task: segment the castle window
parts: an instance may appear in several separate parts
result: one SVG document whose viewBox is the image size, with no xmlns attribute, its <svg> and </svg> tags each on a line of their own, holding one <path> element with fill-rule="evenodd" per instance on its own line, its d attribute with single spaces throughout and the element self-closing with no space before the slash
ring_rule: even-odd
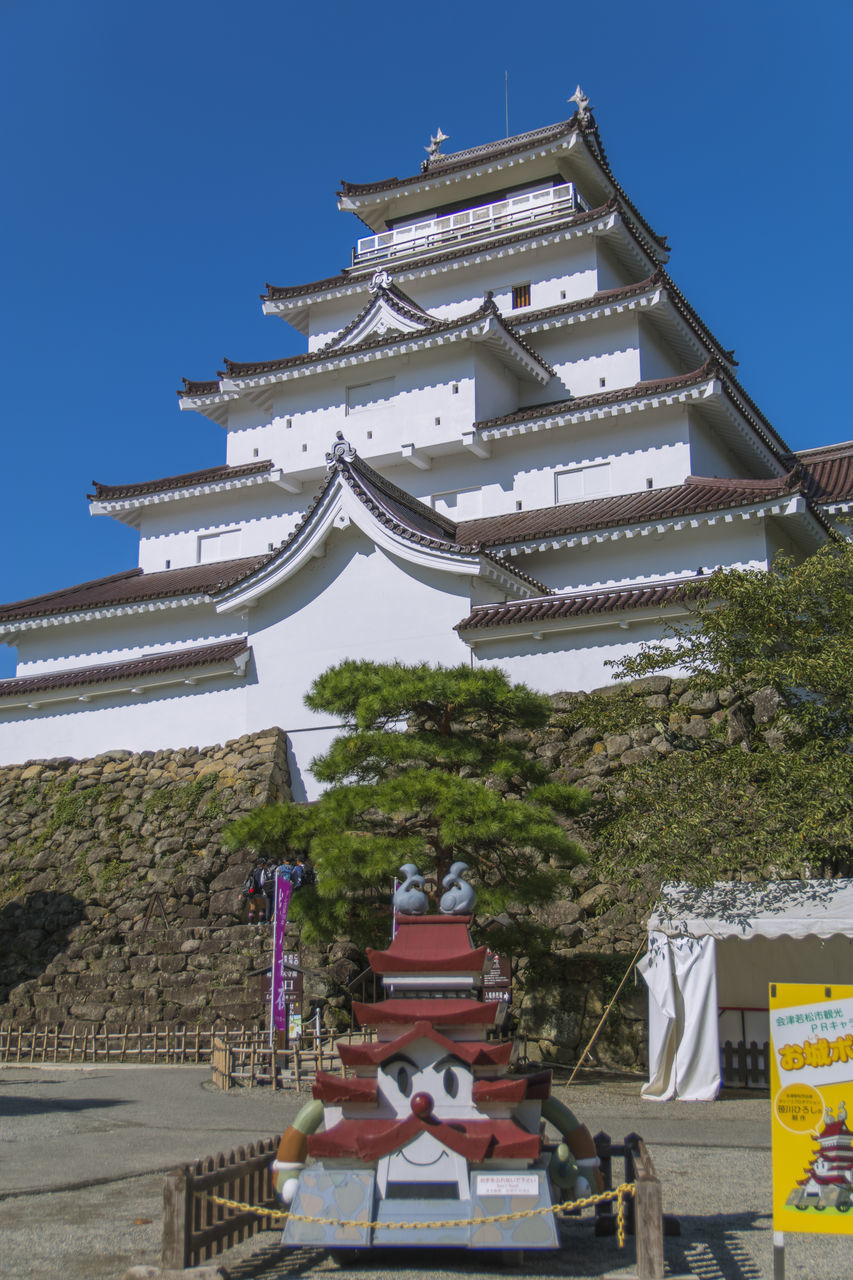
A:
<svg viewBox="0 0 853 1280">
<path fill-rule="evenodd" d="M 517 309 L 529 306 L 531 301 L 531 287 L 529 281 L 528 283 L 520 284 L 512 287 L 512 308 Z"/>
<path fill-rule="evenodd" d="M 389 378 L 368 383 L 348 386 L 346 390 L 346 411 L 348 415 L 366 410 L 375 412 L 387 408 L 394 395 L 394 378 Z"/>
<path fill-rule="evenodd" d="M 611 490 L 611 475 L 609 462 L 578 467 L 555 473 L 555 500 L 557 504 L 568 503 L 607 495 Z"/>
<path fill-rule="evenodd" d="M 197 539 L 197 563 L 206 564 L 238 557 L 240 553 L 241 532 L 240 527 L 236 527 L 216 533 L 199 535 Z"/>
</svg>

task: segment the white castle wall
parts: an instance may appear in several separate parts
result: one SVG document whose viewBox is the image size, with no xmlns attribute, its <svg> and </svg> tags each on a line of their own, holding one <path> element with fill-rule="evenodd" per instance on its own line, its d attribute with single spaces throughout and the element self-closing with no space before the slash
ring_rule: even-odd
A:
<svg viewBox="0 0 853 1280">
<path fill-rule="evenodd" d="M 559 693 L 567 682 L 573 689 L 592 690 L 612 683 L 615 675 L 606 662 L 637 654 L 643 643 L 660 638 L 660 624 L 657 619 L 631 623 L 625 629 L 615 620 L 607 622 L 596 621 L 589 627 L 553 632 L 541 632 L 541 639 L 534 639 L 532 634 L 516 637 L 492 636 L 488 633 L 477 633 L 473 660 L 476 667 L 498 667 L 505 671 L 511 680 L 525 683 L 540 692 Z"/>
</svg>

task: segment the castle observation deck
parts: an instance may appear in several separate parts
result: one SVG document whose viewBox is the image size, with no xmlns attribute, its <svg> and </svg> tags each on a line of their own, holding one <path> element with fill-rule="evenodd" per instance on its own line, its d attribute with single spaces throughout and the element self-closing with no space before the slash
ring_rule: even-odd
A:
<svg viewBox="0 0 853 1280">
<path fill-rule="evenodd" d="M 573 182 L 539 187 L 497 201 L 399 225 L 386 231 L 359 239 L 352 253 L 352 266 L 362 266 L 422 254 L 436 248 L 504 234 L 508 230 L 527 224 L 546 224 L 588 209 L 589 205 L 578 192 Z"/>
</svg>

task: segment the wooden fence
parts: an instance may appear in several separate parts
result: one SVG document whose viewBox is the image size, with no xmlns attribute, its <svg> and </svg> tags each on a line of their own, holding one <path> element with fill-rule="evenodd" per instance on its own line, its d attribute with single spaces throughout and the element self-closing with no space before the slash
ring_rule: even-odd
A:
<svg viewBox="0 0 853 1280">
<path fill-rule="evenodd" d="M 770 1063 L 769 1042 L 760 1043 L 753 1041 L 747 1046 L 743 1041 L 736 1042 L 726 1041 L 721 1048 L 721 1061 L 722 1081 L 724 1085 L 748 1088 L 770 1088 Z"/>
<path fill-rule="evenodd" d="M 193 1267 L 262 1230 L 272 1227 L 275 1222 L 258 1214 L 236 1211 L 215 1204 L 209 1198 L 210 1194 L 266 1208 L 280 1209 L 281 1205 L 275 1194 L 271 1165 L 280 1140 L 278 1136 L 230 1152 L 182 1166 L 167 1175 L 164 1184 L 164 1207 L 161 1264 L 164 1270 Z"/>
<path fill-rule="evenodd" d="M 344 1069 L 335 1047 L 342 1038 L 349 1043 L 373 1042 L 374 1033 L 348 1033 L 343 1036 L 318 1035 L 309 1029 L 298 1041 L 285 1048 L 270 1046 L 266 1033 L 255 1033 L 244 1036 L 215 1037 L 212 1054 L 213 1083 L 224 1091 L 236 1086 L 250 1087 L 263 1086 L 301 1090 L 312 1086 L 317 1070 L 336 1071 L 343 1075 Z"/>
<path fill-rule="evenodd" d="M 263 1033 L 244 1027 L 217 1030 L 211 1027 L 151 1028 L 125 1026 L 79 1026 L 64 1030 L 57 1026 L 29 1027 L 0 1023 L 0 1064 L 20 1064 L 52 1062 L 133 1062 L 163 1064 L 201 1064 L 211 1062 L 215 1038 L 227 1043 Z"/>
<path fill-rule="evenodd" d="M 275 1221 L 260 1215 L 215 1205 L 209 1198 L 211 1194 L 265 1208 L 281 1208 L 275 1195 L 271 1163 L 281 1138 L 273 1137 L 254 1145 L 182 1166 L 167 1175 L 164 1185 L 164 1211 L 161 1264 L 164 1269 L 193 1267 L 262 1230 L 275 1228 Z M 637 1280 L 664 1280 L 664 1234 L 679 1234 L 678 1220 L 663 1217 L 661 1185 L 646 1145 L 638 1134 L 629 1134 L 621 1144 L 614 1143 L 603 1131 L 595 1139 L 606 1190 L 613 1190 L 613 1158 L 624 1159 L 624 1175 L 619 1181 L 635 1183 L 635 1194 L 625 1202 L 626 1229 L 636 1237 Z M 613 1202 L 596 1206 L 596 1235 L 612 1235 L 617 1230 Z"/>
<path fill-rule="evenodd" d="M 625 1201 L 626 1230 L 635 1236 L 637 1260 L 636 1280 L 664 1280 L 664 1235 L 680 1235 L 680 1225 L 677 1219 L 663 1214 L 661 1185 L 649 1152 L 642 1138 L 636 1133 L 628 1134 L 621 1144 L 613 1143 L 608 1133 L 600 1132 L 594 1138 L 605 1189 L 613 1190 L 613 1157 L 624 1160 L 624 1176 L 618 1181 L 635 1183 L 635 1193 Z M 595 1206 L 595 1232 L 597 1236 L 615 1235 L 617 1227 L 613 1201 Z"/>
</svg>

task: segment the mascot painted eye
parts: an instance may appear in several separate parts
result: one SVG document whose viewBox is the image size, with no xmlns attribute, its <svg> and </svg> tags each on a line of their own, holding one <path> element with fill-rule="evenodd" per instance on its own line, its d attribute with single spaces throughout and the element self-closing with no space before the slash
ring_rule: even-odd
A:
<svg viewBox="0 0 853 1280">
<path fill-rule="evenodd" d="M 397 1068 L 396 1075 L 396 1083 L 401 1093 L 406 1097 L 410 1095 L 412 1087 L 412 1081 L 410 1073 L 406 1066 L 401 1065 Z"/>
<path fill-rule="evenodd" d="M 458 1079 L 455 1071 L 451 1068 L 447 1068 L 444 1073 L 443 1078 L 443 1083 L 446 1096 L 453 1098 L 457 1096 L 459 1085 Z"/>
</svg>

